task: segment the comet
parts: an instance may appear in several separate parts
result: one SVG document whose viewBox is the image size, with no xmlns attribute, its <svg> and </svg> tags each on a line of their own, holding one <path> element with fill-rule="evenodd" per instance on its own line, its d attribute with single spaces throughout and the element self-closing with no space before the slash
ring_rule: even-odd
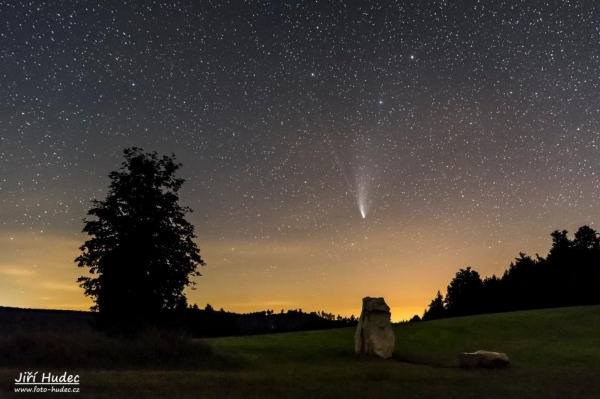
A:
<svg viewBox="0 0 600 399">
<path fill-rule="evenodd" d="M 363 219 L 366 219 L 369 209 L 370 202 L 369 199 L 369 192 L 371 180 L 366 170 L 365 166 L 357 168 L 356 175 L 355 186 L 356 202 L 360 213 Z"/>
<path fill-rule="evenodd" d="M 371 167 L 369 160 L 364 154 L 360 156 L 355 156 L 351 159 L 345 160 L 339 156 L 335 146 L 327 133 L 325 131 L 326 142 L 329 146 L 331 150 L 331 154 L 335 164 L 339 169 L 347 186 L 349 192 L 354 194 L 357 206 L 362 219 L 366 219 L 370 210 L 371 200 L 369 193 L 371 186 L 372 180 L 369 170 Z"/>
<path fill-rule="evenodd" d="M 365 219 L 366 217 L 366 208 L 365 210 L 364 204 L 359 204 L 359 208 L 362 218 Z"/>
</svg>

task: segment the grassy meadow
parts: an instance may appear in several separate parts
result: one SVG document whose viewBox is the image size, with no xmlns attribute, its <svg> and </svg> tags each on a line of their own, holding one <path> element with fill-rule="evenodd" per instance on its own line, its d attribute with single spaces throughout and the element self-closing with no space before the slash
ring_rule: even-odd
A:
<svg viewBox="0 0 600 399">
<path fill-rule="evenodd" d="M 153 333 L 135 342 L 89 334 L 75 336 L 18 334 L 0 338 L 0 398 L 38 397 L 43 394 L 13 393 L 14 381 L 21 371 L 47 372 L 51 370 L 80 374 L 80 394 L 44 394 L 55 397 L 110 398 L 397 398 L 600 398 L 600 306 L 594 306 L 508 313 L 395 325 L 396 347 L 393 359 L 387 360 L 358 356 L 353 353 L 354 328 L 283 334 L 198 340 L 191 341 Z M 458 353 L 480 349 L 506 352 L 511 360 L 511 368 L 496 370 L 466 370 L 458 368 Z"/>
</svg>

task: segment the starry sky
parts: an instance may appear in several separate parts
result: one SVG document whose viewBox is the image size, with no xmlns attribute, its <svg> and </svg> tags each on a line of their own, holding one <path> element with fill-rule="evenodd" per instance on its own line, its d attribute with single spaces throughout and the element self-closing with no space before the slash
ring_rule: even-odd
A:
<svg viewBox="0 0 600 399">
<path fill-rule="evenodd" d="M 120 167 L 124 147 L 136 146 L 165 155 L 174 153 L 183 165 L 179 175 L 186 179 L 179 202 L 195 210 L 187 219 L 195 225 L 202 256 L 207 263 L 194 291 L 187 291 L 189 302 L 240 312 L 270 309 L 324 310 L 346 316 L 359 315 L 363 296 L 384 296 L 396 321 L 421 313 L 438 291 L 444 289 L 459 268 L 471 266 L 483 276 L 502 273 L 519 252 L 547 254 L 553 229 L 575 230 L 584 223 L 596 228 L 600 217 L 600 10 L 593 0 L 452 1 L 230 0 L 176 1 L 46 1 L 0 0 L 0 305 L 39 308 L 86 309 L 92 304 L 75 280 L 88 272 L 73 263 L 85 238 L 82 222 L 93 198 L 104 199 L 109 184 L 108 173 Z"/>
</svg>

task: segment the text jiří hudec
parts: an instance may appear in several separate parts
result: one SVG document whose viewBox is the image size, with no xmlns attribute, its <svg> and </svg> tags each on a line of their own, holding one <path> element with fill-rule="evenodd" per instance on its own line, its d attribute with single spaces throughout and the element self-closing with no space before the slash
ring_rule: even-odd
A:
<svg viewBox="0 0 600 399">
<path fill-rule="evenodd" d="M 65 371 L 62 375 L 54 374 L 50 372 L 41 374 L 41 379 L 40 383 L 54 383 L 58 384 L 62 383 L 77 384 L 79 383 L 79 375 L 70 374 Z M 21 372 L 18 379 L 15 379 L 15 383 L 37 383 L 38 372 Z"/>
</svg>

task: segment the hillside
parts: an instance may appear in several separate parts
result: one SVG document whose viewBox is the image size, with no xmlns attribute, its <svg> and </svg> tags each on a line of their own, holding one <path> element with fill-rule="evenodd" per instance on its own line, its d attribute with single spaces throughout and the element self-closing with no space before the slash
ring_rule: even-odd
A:
<svg viewBox="0 0 600 399">
<path fill-rule="evenodd" d="M 242 377 L 235 378 L 242 386 L 246 384 L 259 396 L 260 389 L 268 397 L 301 397 L 453 398 L 597 398 L 600 391 L 600 341 L 597 336 L 600 329 L 600 306 L 516 312 L 395 325 L 396 345 L 394 361 L 382 361 L 355 357 L 353 353 L 353 329 L 336 330 L 271 336 L 214 339 L 209 341 L 219 352 L 244 358 L 253 370 L 251 382 L 242 383 Z M 457 367 L 458 353 L 465 351 L 474 351 L 479 349 L 502 351 L 509 355 L 512 365 L 507 370 L 462 370 Z M 242 390 L 232 397 L 245 397 Z"/>
<path fill-rule="evenodd" d="M 111 358 L 111 346 L 107 343 L 93 356 L 89 356 L 90 367 L 79 367 L 82 398 L 165 398 L 169 397 L 194 398 L 445 398 L 597 398 L 600 391 L 600 339 L 600 306 L 591 306 L 506 313 L 395 325 L 396 345 L 394 358 L 390 360 L 356 356 L 353 350 L 353 328 L 254 336 L 198 339 L 196 345 L 213 350 L 186 350 L 158 368 L 132 368 L 116 371 L 94 367 L 99 357 Z M 463 351 L 473 351 L 480 349 L 506 352 L 511 360 L 511 368 L 499 370 L 465 370 L 457 367 L 458 354 Z M 22 370 L 47 370 L 52 363 L 45 360 L 35 364 L 0 365 L 0 392 L 11 392 L 13 378 Z M 46 346 L 26 348 L 29 353 L 37 351 L 44 353 Z M 71 353 L 75 360 L 86 362 L 88 357 Z M 190 357 L 197 359 L 199 366 L 190 368 Z M 28 397 L 21 394 L 12 394 L 7 397 Z M 90 340 L 88 345 L 95 347 L 97 340 Z M 72 342 L 67 335 L 65 342 Z"/>
<path fill-rule="evenodd" d="M 247 314 L 243 314 L 221 311 L 210 311 L 189 308 L 182 311 L 166 311 L 158 316 L 156 321 L 157 325 L 173 329 L 184 330 L 192 337 L 216 337 L 273 333 L 325 329 L 352 326 L 357 325 L 357 320 L 349 319 L 335 319 L 333 314 L 319 314 L 315 312 L 307 313 L 295 310 L 289 310 L 285 313 L 256 312 Z M 91 332 L 95 319 L 93 312 L 43 309 L 25 309 L 0 306 L 0 335 L 19 333 L 82 333 Z"/>
<path fill-rule="evenodd" d="M 63 310 L 37 309 L 28 309 L 0 306 L 0 335 L 12 334 L 19 332 L 25 333 L 30 332 L 56 332 L 65 333 L 86 332 L 90 330 L 90 323 L 93 319 L 92 312 Z"/>
</svg>

